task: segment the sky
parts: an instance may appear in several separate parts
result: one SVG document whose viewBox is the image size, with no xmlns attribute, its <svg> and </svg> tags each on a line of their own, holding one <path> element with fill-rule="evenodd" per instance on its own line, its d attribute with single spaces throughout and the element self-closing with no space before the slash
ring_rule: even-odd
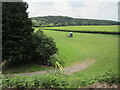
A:
<svg viewBox="0 0 120 90">
<path fill-rule="evenodd" d="M 26 1 L 28 3 L 29 7 L 27 11 L 29 13 L 29 17 L 44 16 L 52 15 L 55 16 L 67 16 L 77 18 L 81 18 L 94 19 L 98 19 L 113 20 L 118 21 L 118 4 L 119 0 L 23 0 Z"/>
</svg>

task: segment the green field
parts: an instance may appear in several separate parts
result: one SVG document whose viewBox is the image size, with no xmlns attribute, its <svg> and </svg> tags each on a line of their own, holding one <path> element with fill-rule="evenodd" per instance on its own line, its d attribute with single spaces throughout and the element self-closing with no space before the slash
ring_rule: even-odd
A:
<svg viewBox="0 0 120 90">
<path fill-rule="evenodd" d="M 44 27 L 44 29 L 55 29 L 68 30 L 82 31 L 96 31 L 109 32 L 120 32 L 118 30 L 118 26 L 116 25 L 112 25 L 114 26 L 68 26 L 54 27 Z"/>
<path fill-rule="evenodd" d="M 113 35 L 95 34 L 89 34 L 77 33 L 73 33 L 74 35 L 74 37 L 70 38 L 66 37 L 66 35 L 69 35 L 69 32 L 51 31 L 47 30 L 43 30 L 44 34 L 47 34 L 48 37 L 52 37 L 56 43 L 56 44 L 58 48 L 58 56 L 60 60 L 62 63 L 63 67 L 68 67 L 79 63 L 87 59 L 93 59 L 93 58 L 97 61 L 92 65 L 90 66 L 85 70 L 81 72 L 76 72 L 75 75 L 80 76 L 83 74 L 88 74 L 92 76 L 93 74 L 94 76 L 96 72 L 97 76 L 99 73 L 103 73 L 107 70 L 109 69 L 113 69 L 116 71 L 117 71 L 118 65 L 118 35 Z M 44 70 L 44 69 L 37 65 L 33 65 L 33 67 L 28 67 L 28 66 L 20 68 L 20 70 L 18 69 L 10 71 L 6 69 L 5 71 L 7 71 L 4 73 L 17 73 L 21 72 L 22 73 L 27 72 L 31 72 L 35 71 Z M 106 29 L 107 28 L 114 27 L 115 29 L 115 26 L 104 26 L 106 27 L 98 26 L 87 26 L 86 29 L 89 27 L 93 28 L 94 27 L 102 28 Z M 78 27 L 76 26 L 69 26 L 69 28 L 72 27 Z M 40 28 L 35 28 L 35 32 L 36 31 Z M 85 26 L 78 26 L 80 27 L 84 27 L 85 29 Z M 53 27 L 48 27 L 51 28 L 55 28 Z M 47 26 L 46 28 L 48 28 Z"/>
<path fill-rule="evenodd" d="M 57 72 L 53 70 L 54 72 L 43 75 L 35 75 L 29 76 L 29 77 L 24 75 L 20 76 L 9 76 L 2 77 L 3 81 L 2 80 L 3 87 L 18 87 L 20 88 L 25 87 L 32 88 L 36 87 L 43 88 L 49 87 L 47 88 L 75 88 L 88 87 L 93 84 L 99 83 L 103 84 L 106 83 L 112 85 L 112 84 L 116 84 L 116 82 L 120 82 L 119 80 L 120 80 L 118 76 L 118 35 L 114 35 L 94 34 L 89 34 L 77 33 L 73 33 L 74 36 L 72 37 L 66 37 L 66 35 L 69 35 L 69 32 L 53 31 L 47 30 L 43 30 L 43 33 L 47 35 L 48 37 L 52 37 L 56 43 L 58 50 L 58 57 L 63 67 L 67 67 L 78 64 L 81 62 L 83 62 L 86 60 L 90 60 L 94 58 L 95 62 L 96 63 L 94 63 L 86 68 L 86 69 L 82 71 L 76 72 L 74 74 L 68 75 L 65 74 L 64 71 L 57 71 Z M 24 66 L 13 69 L 15 71 L 8 71 L 10 70 L 6 68 L 6 72 L 4 73 L 19 73 L 32 72 L 42 70 L 49 70 L 54 68 L 47 67 L 43 67 L 35 64 L 33 65 L 25 65 L 25 68 Z M 35 31 L 39 30 L 38 29 L 37 27 Z"/>
<path fill-rule="evenodd" d="M 98 75 L 105 72 L 107 70 L 112 69 L 116 71 L 117 71 L 118 65 L 118 36 L 116 35 L 106 35 L 92 34 L 88 34 L 74 33 L 74 37 L 72 38 L 68 38 L 65 36 L 70 34 L 66 32 L 54 31 L 46 31 L 45 29 L 44 33 L 48 35 L 49 37 L 53 37 L 55 42 L 56 42 L 57 46 L 59 50 L 58 54 L 59 58 L 62 62 L 64 62 L 63 66 L 66 67 L 77 64 L 78 63 L 87 59 L 90 59 L 95 58 L 96 62 L 92 65 L 90 66 L 85 70 L 84 71 L 75 73 L 75 75 L 80 76 L 84 74 L 89 74 L 89 76 Z"/>
<path fill-rule="evenodd" d="M 12 73 L 10 74 L 15 73 L 26 73 L 30 72 L 28 73 L 37 71 L 48 70 L 53 69 L 53 68 L 48 66 L 44 66 L 34 63 L 30 63 L 32 64 L 24 64 L 15 66 L 11 65 L 6 65 L 2 67 L 2 73 L 7 74 L 8 74 Z"/>
</svg>

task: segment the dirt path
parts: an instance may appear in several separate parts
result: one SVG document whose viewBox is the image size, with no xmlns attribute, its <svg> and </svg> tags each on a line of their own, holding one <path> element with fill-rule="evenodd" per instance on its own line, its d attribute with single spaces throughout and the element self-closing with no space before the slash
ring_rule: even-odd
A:
<svg viewBox="0 0 120 90">
<path fill-rule="evenodd" d="M 95 61 L 94 57 L 93 59 L 88 59 L 82 62 L 72 66 L 64 68 L 64 72 L 65 71 L 67 75 L 74 74 L 72 73 L 84 70 L 89 66 L 95 62 Z M 48 72 L 46 71 L 39 71 L 35 72 L 28 73 L 16 74 L 6 74 L 10 76 L 23 75 L 27 75 L 40 74 L 44 74 Z"/>
<path fill-rule="evenodd" d="M 88 59 L 80 63 L 73 66 L 64 68 L 64 69 L 67 73 L 69 75 L 70 74 L 74 74 L 72 73 L 84 70 L 89 66 L 95 62 L 95 61 L 94 57 L 93 59 Z"/>
</svg>

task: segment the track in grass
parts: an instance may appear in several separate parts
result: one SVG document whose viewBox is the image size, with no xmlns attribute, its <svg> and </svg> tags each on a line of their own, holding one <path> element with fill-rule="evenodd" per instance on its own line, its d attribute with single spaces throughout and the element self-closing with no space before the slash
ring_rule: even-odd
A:
<svg viewBox="0 0 120 90">
<path fill-rule="evenodd" d="M 95 59 L 94 58 L 92 59 L 88 59 L 78 64 L 74 65 L 73 66 L 64 68 L 64 71 L 66 71 L 68 75 L 75 73 L 73 72 L 83 71 L 84 70 L 91 65 L 95 63 Z"/>
</svg>

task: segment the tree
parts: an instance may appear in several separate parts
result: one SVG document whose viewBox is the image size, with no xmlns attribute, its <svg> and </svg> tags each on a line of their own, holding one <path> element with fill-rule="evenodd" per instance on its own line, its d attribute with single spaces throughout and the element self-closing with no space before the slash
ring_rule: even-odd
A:
<svg viewBox="0 0 120 90">
<path fill-rule="evenodd" d="M 18 62 L 22 60 L 26 60 L 31 57 L 28 57 L 30 50 L 30 46 L 29 46 L 31 42 L 28 42 L 31 40 L 31 36 L 33 31 L 32 27 L 32 23 L 30 19 L 28 17 L 28 13 L 26 11 L 28 7 L 28 4 L 25 2 L 5 2 L 1 5 L 3 5 L 2 10 L 2 38 L 3 40 L 2 45 L 3 57 L 3 61 L 6 60 L 14 62 Z"/>
<path fill-rule="evenodd" d="M 10 61 L 14 63 L 27 62 L 37 62 L 37 63 L 49 65 L 50 57 L 54 55 L 57 51 L 56 45 L 52 38 L 49 38 L 40 31 L 39 31 L 35 33 L 33 32 L 31 19 L 28 18 L 28 13 L 26 11 L 28 7 L 28 4 L 24 2 L 7 2 L 3 3 L 3 8 L 2 21 L 3 27 L 2 25 L 3 30 L 2 31 L 3 41 L 2 45 L 3 55 L 3 61 L 8 60 L 6 61 Z"/>
<path fill-rule="evenodd" d="M 32 55 L 31 53 L 33 60 L 34 58 L 34 62 L 36 62 L 40 64 L 49 65 L 51 65 L 52 60 L 51 62 L 50 57 L 57 53 L 58 49 L 56 48 L 56 44 L 53 40 L 53 39 L 49 37 L 49 38 L 44 34 L 43 33 L 43 32 L 39 30 L 40 31 L 38 31 L 34 33 L 33 33 L 32 37 L 33 35 L 32 41 L 33 45 L 32 50 Z"/>
</svg>

